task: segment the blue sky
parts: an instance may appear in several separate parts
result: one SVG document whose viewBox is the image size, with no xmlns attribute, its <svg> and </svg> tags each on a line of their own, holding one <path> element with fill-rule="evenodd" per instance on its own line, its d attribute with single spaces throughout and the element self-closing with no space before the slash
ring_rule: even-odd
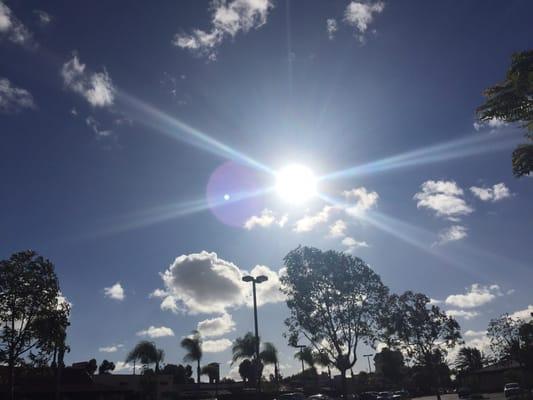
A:
<svg viewBox="0 0 533 400">
<path fill-rule="evenodd" d="M 205 362 L 220 361 L 229 374 L 230 341 L 253 328 L 248 288 L 239 283 L 241 273 L 264 272 L 271 278 L 260 289 L 260 335 L 280 348 L 283 375 L 298 369 L 282 335 L 287 310 L 276 288 L 284 255 L 300 244 L 352 252 L 373 267 L 392 291 L 417 290 L 425 293 L 460 320 L 467 343 L 486 347 L 485 330 L 489 319 L 505 312 L 520 312 L 533 307 L 531 230 L 533 211 L 531 178 L 513 178 L 509 155 L 523 133 L 498 121 L 476 125 L 475 114 L 483 89 L 503 78 L 512 53 L 531 47 L 533 4 L 525 1 L 411 2 L 249 0 L 160 2 L 156 5 L 140 2 L 0 2 L 0 222 L 2 229 L 0 256 L 4 258 L 17 250 L 32 248 L 54 261 L 64 294 L 72 304 L 68 362 L 92 358 L 123 361 L 127 350 L 142 338 L 151 338 L 166 351 L 167 362 L 181 362 L 180 338 L 199 326 L 207 337 Z M 276 171 L 291 163 L 305 165 L 319 177 L 317 196 L 297 205 L 287 203 L 274 189 Z M 359 360 L 355 369 L 366 369 L 365 359 Z"/>
</svg>

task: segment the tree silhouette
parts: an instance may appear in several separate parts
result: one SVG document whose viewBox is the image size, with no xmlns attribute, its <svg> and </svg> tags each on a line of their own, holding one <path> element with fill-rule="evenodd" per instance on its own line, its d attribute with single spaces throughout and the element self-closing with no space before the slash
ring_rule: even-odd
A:
<svg viewBox="0 0 533 400">
<path fill-rule="evenodd" d="M 240 360 L 249 361 L 251 366 L 253 370 L 253 374 L 252 374 L 248 372 L 248 378 L 253 375 L 253 379 L 249 379 L 251 381 L 257 381 L 262 375 L 263 363 L 262 365 L 261 361 L 256 359 L 256 339 L 255 335 L 249 332 L 242 337 L 236 338 L 232 347 L 232 364 Z M 247 368 L 248 363 L 245 363 L 245 368 Z"/>
<path fill-rule="evenodd" d="M 322 367 L 326 367 L 327 369 L 329 378 L 331 379 L 331 370 L 330 366 L 331 366 L 329 358 L 326 352 L 322 350 L 318 351 L 315 351 L 313 354 L 314 359 L 316 364 Z"/>
<path fill-rule="evenodd" d="M 279 365 L 278 353 L 277 349 L 273 343 L 269 342 L 262 343 L 263 348 L 260 354 L 260 358 L 265 365 L 274 365 L 274 378 L 276 383 L 279 382 L 279 370 L 278 363 Z"/>
<path fill-rule="evenodd" d="M 15 366 L 23 362 L 24 358 L 36 351 L 43 356 L 50 355 L 56 348 L 56 356 L 59 351 L 62 355 L 66 350 L 65 340 L 70 310 L 69 306 L 61 307 L 62 299 L 58 280 L 55 274 L 53 264 L 30 250 L 13 254 L 8 260 L 0 260 L 0 359 L 8 365 L 8 378 L 9 398 L 14 400 Z M 44 328 L 45 320 L 48 325 L 58 323 L 62 325 L 49 330 Z"/>
<path fill-rule="evenodd" d="M 519 177 L 533 172 L 533 50 L 513 54 L 511 64 L 504 82 L 488 88 L 484 93 L 487 102 L 478 108 L 478 116 L 481 121 L 490 121 L 494 119 L 512 123 L 517 122 L 522 123 L 527 130 L 526 137 L 528 143 L 520 145 L 514 150 L 512 158 L 514 176 Z"/>
<path fill-rule="evenodd" d="M 255 370 L 252 361 L 249 359 L 244 359 L 239 365 L 238 369 L 239 373 L 239 374 L 245 383 L 247 382 L 251 382 L 255 381 Z"/>
<path fill-rule="evenodd" d="M 310 347 L 302 347 L 299 351 L 294 354 L 294 358 L 298 359 L 299 361 L 303 361 L 303 363 L 308 365 L 312 370 L 315 369 L 315 364 L 316 360 L 315 355 Z"/>
<path fill-rule="evenodd" d="M 304 336 L 317 351 L 322 351 L 328 356 L 330 364 L 335 366 L 341 373 L 343 392 L 346 396 L 346 372 L 357 362 L 357 347 L 361 343 L 373 344 L 379 330 L 379 316 L 382 311 L 384 302 L 388 296 L 388 288 L 382 284 L 380 277 L 375 273 L 360 259 L 341 252 L 331 251 L 323 252 L 315 248 L 299 247 L 287 255 L 284 260 L 288 272 L 281 278 L 291 316 L 285 321 L 288 328 L 287 334 L 290 345 L 296 345 L 300 335 Z"/>
<path fill-rule="evenodd" d="M 408 291 L 400 296 L 394 295 L 389 299 L 387 323 L 388 325 L 386 333 L 389 337 L 389 342 L 400 348 L 418 365 L 425 367 L 433 381 L 433 385 L 439 400 L 440 396 L 439 390 L 443 367 L 447 367 L 444 362 L 444 357 L 449 349 L 461 342 L 460 326 L 455 319 L 447 315 L 436 306 L 430 304 L 430 299 L 422 294 Z"/>
<path fill-rule="evenodd" d="M 470 372 L 475 370 L 480 369 L 484 366 L 486 360 L 483 354 L 479 349 L 472 347 L 462 347 L 458 352 L 455 361 L 455 366 L 460 373 Z"/>
<path fill-rule="evenodd" d="M 138 343 L 128 354 L 125 361 L 134 363 L 139 362 L 143 365 L 143 369 L 146 369 L 148 365 L 155 364 L 155 372 L 158 373 L 160 364 L 164 359 L 164 354 L 163 350 L 157 348 L 155 343 L 146 340 Z"/>
<path fill-rule="evenodd" d="M 519 318 L 514 318 L 506 314 L 504 314 L 498 318 L 490 320 L 487 335 L 490 341 L 490 347 L 497 360 L 502 362 L 514 360 L 529 369 L 533 369 L 533 321 L 527 322 Z"/>
<path fill-rule="evenodd" d="M 203 375 L 207 375 L 209 380 L 209 383 L 218 383 L 220 379 L 220 371 L 219 364 L 217 363 L 210 363 L 206 365 L 204 365 L 201 369 L 201 374 Z"/>
<path fill-rule="evenodd" d="M 115 365 L 114 363 L 104 359 L 99 367 L 98 372 L 100 375 L 104 374 L 108 374 L 115 369 Z"/>
<path fill-rule="evenodd" d="M 200 383 L 201 370 L 200 363 L 203 355 L 202 348 L 202 340 L 199 332 L 195 330 L 192 332 L 192 336 L 187 337 L 182 339 L 181 345 L 187 352 L 184 358 L 184 361 L 189 362 L 197 362 L 197 383 Z"/>
</svg>

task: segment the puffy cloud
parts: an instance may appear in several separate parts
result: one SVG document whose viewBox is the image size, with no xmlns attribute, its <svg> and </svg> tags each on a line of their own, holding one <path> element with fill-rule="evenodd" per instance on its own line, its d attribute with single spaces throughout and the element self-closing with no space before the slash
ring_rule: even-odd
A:
<svg viewBox="0 0 533 400">
<path fill-rule="evenodd" d="M 336 32 L 337 32 L 338 28 L 338 25 L 336 19 L 332 18 L 330 18 L 326 20 L 326 26 L 328 37 L 331 40 L 333 40 Z"/>
<path fill-rule="evenodd" d="M 533 319 L 532 315 L 533 311 L 533 305 L 527 305 L 529 306 L 525 309 L 517 311 L 511 314 L 510 313 L 510 317 L 517 319 L 521 319 L 525 321 L 529 321 Z"/>
<path fill-rule="evenodd" d="M 121 344 L 117 345 L 115 345 L 104 347 L 100 347 L 98 351 L 100 352 L 109 353 L 113 353 L 118 351 L 120 347 L 121 348 L 124 346 Z"/>
<path fill-rule="evenodd" d="M 347 252 L 353 253 L 355 249 L 362 247 L 369 247 L 367 243 L 364 241 L 358 241 L 351 237 L 346 237 L 342 240 L 342 244 L 347 247 Z"/>
<path fill-rule="evenodd" d="M 159 327 L 151 326 L 148 329 L 137 332 L 137 336 L 146 336 L 150 338 L 156 338 L 174 336 L 174 333 L 172 329 L 164 326 Z"/>
<path fill-rule="evenodd" d="M 28 30 L 15 16 L 12 12 L 10 8 L 1 1 L 0 2 L 0 37 L 6 37 L 10 41 L 16 44 L 24 45 L 31 43 L 32 39 L 32 35 Z"/>
<path fill-rule="evenodd" d="M 503 183 L 498 183 L 489 188 L 472 186 L 470 189 L 471 192 L 482 201 L 490 201 L 495 202 L 510 197 L 511 195 L 509 188 Z"/>
<path fill-rule="evenodd" d="M 499 286 L 495 284 L 488 286 L 483 286 L 477 283 L 474 283 L 465 294 L 456 294 L 448 296 L 445 300 L 446 304 L 461 308 L 472 308 L 481 306 L 494 300 L 497 296 L 501 296 L 503 295 Z"/>
<path fill-rule="evenodd" d="M 329 227 L 329 232 L 328 236 L 334 238 L 341 237 L 345 236 L 346 228 L 347 230 L 347 224 L 342 220 L 340 219 L 336 221 Z"/>
<path fill-rule="evenodd" d="M 197 329 L 200 333 L 202 337 L 214 337 L 223 335 L 234 330 L 235 330 L 235 323 L 233 320 L 231 315 L 227 313 L 221 314 L 221 316 L 201 321 L 197 324 Z"/>
<path fill-rule="evenodd" d="M 364 187 L 358 187 L 360 188 L 355 188 L 348 191 L 344 191 L 343 194 L 347 200 L 355 199 L 355 204 L 351 204 L 347 206 L 345 210 L 348 215 L 355 217 L 360 217 L 365 212 L 374 207 L 377 203 L 379 196 L 377 192 L 373 191 L 369 191 Z"/>
<path fill-rule="evenodd" d="M 109 287 L 104 288 L 104 295 L 112 299 L 121 301 L 124 300 L 125 296 L 124 290 L 120 282 L 118 282 L 113 285 Z"/>
<path fill-rule="evenodd" d="M 288 220 L 288 215 L 286 214 L 278 218 L 273 211 L 268 209 L 264 209 L 259 216 L 252 216 L 244 222 L 244 228 L 248 230 L 254 229 L 256 227 L 269 227 L 274 224 L 283 227 Z"/>
<path fill-rule="evenodd" d="M 225 338 L 221 338 L 223 339 L 208 340 L 204 340 L 202 344 L 202 348 L 203 352 L 208 353 L 216 353 L 221 352 L 226 350 L 232 346 L 232 342 L 229 339 Z"/>
<path fill-rule="evenodd" d="M 312 230 L 315 226 L 320 225 L 326 223 L 329 219 L 331 214 L 335 209 L 335 207 L 326 205 L 322 210 L 317 213 L 313 215 L 306 215 L 300 219 L 296 221 L 293 230 L 300 233 L 303 232 L 308 232 Z"/>
<path fill-rule="evenodd" d="M 430 180 L 425 182 L 421 186 L 421 191 L 414 195 L 414 199 L 417 200 L 417 208 L 426 208 L 435 211 L 436 215 L 440 217 L 446 217 L 455 221 L 460 216 L 469 214 L 473 212 L 473 208 L 468 205 L 463 198 L 463 190 L 453 181 L 436 181 Z"/>
<path fill-rule="evenodd" d="M 196 54 L 206 56 L 211 60 L 215 60 L 217 47 L 227 38 L 233 38 L 239 33 L 246 33 L 253 29 L 258 29 L 266 23 L 269 11 L 274 6 L 270 0 L 214 0 L 211 4 L 211 29 L 207 31 L 195 29 L 189 34 L 182 33 L 176 34 L 173 40 L 173 44 L 178 47 L 190 50 Z"/>
<path fill-rule="evenodd" d="M 277 272 L 272 270 L 268 266 L 257 265 L 252 269 L 250 274 L 253 276 L 265 275 L 268 279 L 266 282 L 256 285 L 257 297 L 257 301 L 258 307 L 268 303 L 274 303 L 286 301 L 285 295 L 280 290 L 281 286 L 280 277 L 287 271 L 284 267 Z M 253 304 L 252 292 L 250 288 L 250 284 L 248 284 L 248 291 L 246 295 L 247 299 L 247 304 L 251 307 Z"/>
<path fill-rule="evenodd" d="M 116 90 L 113 85 L 112 81 L 105 68 L 103 72 L 91 73 L 86 72 L 86 65 L 81 63 L 77 55 L 75 55 L 62 66 L 61 73 L 65 86 L 74 92 L 79 94 L 85 98 L 93 107 L 103 107 L 113 105 Z"/>
<path fill-rule="evenodd" d="M 439 233 L 439 240 L 434 244 L 441 245 L 446 244 L 446 243 L 463 239 L 467 237 L 467 229 L 465 226 L 457 225 L 452 225 Z"/>
<path fill-rule="evenodd" d="M 347 24 L 355 28 L 358 34 L 358 38 L 363 41 L 364 35 L 373 20 L 375 15 L 382 13 L 386 5 L 380 1 L 373 3 L 366 3 L 355 1 L 351 1 L 345 9 L 344 20 Z"/>
<path fill-rule="evenodd" d="M 191 314 L 204 313 L 225 313 L 227 309 L 244 305 L 251 295 L 251 285 L 242 281 L 242 276 L 248 273 L 230 262 L 219 258 L 216 253 L 204 252 L 179 256 L 161 276 L 165 286 L 165 290 L 159 289 L 153 292 L 150 296 L 162 298 L 161 308 L 175 312 L 186 312 Z M 283 270 L 278 273 L 265 266 L 257 266 L 252 269 L 251 274 L 256 275 L 262 274 L 267 276 L 269 280 L 257 286 L 257 291 L 260 298 L 259 304 L 282 301 L 282 295 L 278 294 L 279 286 L 279 277 Z"/>
<path fill-rule="evenodd" d="M 453 317 L 460 317 L 469 320 L 473 318 L 478 316 L 479 314 L 478 312 L 474 311 L 458 310 L 452 309 L 446 311 L 446 314 Z"/>
<path fill-rule="evenodd" d="M 27 90 L 13 86 L 9 80 L 5 78 L 0 78 L 0 112 L 6 113 L 17 112 L 25 108 L 35 108 L 33 97 Z"/>
<path fill-rule="evenodd" d="M 116 362 L 115 363 L 115 368 L 113 371 L 113 373 L 124 372 L 132 372 L 133 368 L 133 364 L 122 362 L 124 361 L 118 361 Z"/>
</svg>

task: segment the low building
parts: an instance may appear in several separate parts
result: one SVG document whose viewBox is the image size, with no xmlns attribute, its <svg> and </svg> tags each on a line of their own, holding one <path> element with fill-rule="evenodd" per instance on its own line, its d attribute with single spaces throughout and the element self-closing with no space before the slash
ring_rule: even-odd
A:
<svg viewBox="0 0 533 400">
<path fill-rule="evenodd" d="M 477 392 L 485 393 L 502 392 L 505 384 L 513 382 L 520 383 L 523 388 L 533 386 L 533 371 L 528 371 L 516 361 L 509 362 L 497 363 L 468 373 L 463 379 L 463 385 Z"/>
</svg>

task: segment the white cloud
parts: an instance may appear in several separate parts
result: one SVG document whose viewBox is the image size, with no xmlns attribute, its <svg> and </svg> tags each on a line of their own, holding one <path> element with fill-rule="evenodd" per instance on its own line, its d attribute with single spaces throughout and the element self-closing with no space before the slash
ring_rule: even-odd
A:
<svg viewBox="0 0 533 400">
<path fill-rule="evenodd" d="M 347 252 L 353 253 L 355 249 L 362 247 L 369 247 L 367 243 L 364 241 L 358 241 L 351 237 L 346 237 L 342 240 L 342 244 L 347 247 Z"/>
<path fill-rule="evenodd" d="M 39 23 L 43 26 L 45 26 L 51 23 L 52 21 L 52 16 L 48 13 L 42 10 L 34 10 L 34 12 L 37 16 L 39 20 Z"/>
<path fill-rule="evenodd" d="M 451 309 L 453 310 L 448 310 L 447 309 L 446 314 L 453 317 L 460 317 L 466 319 L 464 320 L 469 320 L 473 318 L 478 316 L 480 314 L 476 311 L 457 310 Z"/>
<path fill-rule="evenodd" d="M 431 305 L 435 305 L 443 303 L 442 302 L 442 300 L 441 300 L 430 298 L 429 304 Z"/>
<path fill-rule="evenodd" d="M 100 352 L 109 353 L 113 353 L 118 351 L 120 347 L 121 348 L 124 346 L 121 344 L 117 345 L 108 346 L 104 347 L 100 347 L 98 351 Z"/>
<path fill-rule="evenodd" d="M 465 294 L 457 294 L 448 296 L 445 300 L 446 304 L 461 308 L 472 308 L 481 306 L 492 301 L 497 297 L 503 295 L 499 286 L 494 284 L 489 286 L 483 286 L 474 282 Z"/>
<path fill-rule="evenodd" d="M 221 336 L 231 331 L 235 330 L 235 323 L 233 320 L 231 314 L 225 313 L 220 316 L 213 318 L 204 320 L 199 322 L 197 326 L 197 329 L 200 333 L 202 337 L 214 337 Z"/>
<path fill-rule="evenodd" d="M 288 215 L 286 214 L 282 216 L 278 219 L 276 215 L 273 211 L 268 209 L 264 209 L 259 216 L 252 216 L 244 222 L 244 228 L 248 230 L 254 229 L 256 227 L 262 227 L 264 228 L 272 226 L 274 224 L 280 227 L 284 226 L 288 220 Z"/>
<path fill-rule="evenodd" d="M 482 201 L 490 201 L 495 202 L 510 197 L 511 195 L 509 188 L 503 183 L 498 183 L 489 188 L 472 186 L 470 189 L 471 192 Z"/>
<path fill-rule="evenodd" d="M 336 19 L 332 18 L 330 18 L 326 20 L 326 26 L 328 37 L 331 40 L 333 40 L 336 32 L 337 32 L 338 28 L 338 25 Z"/>
<path fill-rule="evenodd" d="M 204 252 L 179 256 L 161 276 L 165 286 L 164 290 L 159 289 L 153 292 L 151 297 L 164 298 L 160 308 L 178 312 L 186 312 L 191 314 L 204 313 L 225 313 L 227 308 L 238 307 L 247 303 L 247 299 L 251 296 L 251 285 L 242 281 L 242 275 L 249 274 L 232 263 L 218 257 L 216 253 Z M 259 304 L 283 301 L 282 295 L 277 293 L 279 286 L 279 277 L 283 270 L 278 273 L 265 266 L 256 266 L 250 271 L 254 275 L 262 274 L 268 276 L 269 280 L 257 286 L 257 291 L 260 298 Z"/>
<path fill-rule="evenodd" d="M 349 25 L 355 28 L 357 32 L 357 36 L 361 41 L 365 40 L 363 36 L 372 22 L 376 14 L 380 14 L 385 9 L 385 4 L 379 1 L 374 3 L 366 3 L 355 1 L 351 1 L 346 8 L 344 15 L 344 21 Z"/>
<path fill-rule="evenodd" d="M 137 336 L 146 336 L 150 338 L 156 338 L 174 336 L 174 333 L 172 329 L 164 326 L 159 327 L 151 326 L 148 329 L 137 332 Z"/>
<path fill-rule="evenodd" d="M 88 117 L 87 117 L 85 121 L 87 125 L 88 126 L 89 126 L 98 137 L 107 137 L 113 134 L 112 130 L 106 129 L 102 129 L 101 125 L 100 124 L 94 117 L 90 116 Z"/>
<path fill-rule="evenodd" d="M 16 44 L 22 45 L 31 43 L 32 39 L 32 35 L 28 30 L 15 16 L 12 12 L 10 8 L 1 1 L 0 2 L 0 37 L 4 36 L 10 41 Z"/>
<path fill-rule="evenodd" d="M 77 55 L 75 55 L 62 66 L 61 73 L 64 83 L 66 87 L 82 96 L 94 107 L 103 107 L 113 105 L 116 90 L 109 75 L 105 69 L 101 72 L 91 73 L 86 72 L 86 65 L 81 63 Z"/>
<path fill-rule="evenodd" d="M 414 199 L 417 200 L 417 208 L 426 208 L 435 211 L 436 215 L 440 217 L 447 217 L 448 219 L 457 220 L 459 216 L 467 215 L 473 212 L 473 208 L 468 205 L 463 198 L 463 190 L 453 181 L 436 181 L 430 180 L 425 182 L 421 186 L 421 191 L 414 195 Z"/>
<path fill-rule="evenodd" d="M 216 353 L 221 352 L 226 350 L 232 346 L 232 342 L 228 339 L 224 338 L 220 339 L 210 340 L 204 340 L 202 344 L 202 348 L 203 352 L 208 353 Z"/>
<path fill-rule="evenodd" d="M 486 335 L 487 333 L 487 331 L 481 331 L 467 330 L 464 334 L 465 337 L 481 337 Z"/>
<path fill-rule="evenodd" d="M 266 23 L 269 11 L 274 6 L 270 0 L 215 0 L 211 2 L 211 28 L 208 32 L 200 29 L 194 29 L 191 34 L 180 33 L 175 35 L 173 40 L 173 44 L 178 47 L 190 50 L 196 54 L 206 56 L 211 60 L 215 60 L 217 47 L 227 38 L 233 38 L 239 33 L 246 33 L 253 29 L 258 29 Z"/>
<path fill-rule="evenodd" d="M 507 123 L 503 120 L 496 117 L 494 117 L 486 121 L 480 122 L 476 121 L 473 125 L 476 131 L 478 131 L 485 128 L 490 128 L 491 132 L 492 133 L 503 127 L 507 126 Z"/>
<path fill-rule="evenodd" d="M 354 199 L 356 200 L 355 204 L 349 205 L 345 208 L 346 213 L 351 216 L 356 217 L 360 217 L 367 211 L 374 207 L 377 203 L 379 196 L 377 192 L 373 191 L 369 192 L 365 187 L 359 187 L 343 192 L 344 197 L 349 200 Z"/>
<path fill-rule="evenodd" d="M 465 226 L 457 225 L 452 225 L 439 233 L 439 240 L 434 244 L 441 245 L 445 244 L 453 241 L 458 241 L 467 237 L 467 229 Z"/>
<path fill-rule="evenodd" d="M 124 290 L 120 282 L 118 282 L 113 285 L 109 287 L 104 288 L 104 292 L 105 296 L 115 300 L 123 301 L 125 297 Z"/>
<path fill-rule="evenodd" d="M 112 373 L 125 372 L 132 372 L 133 368 L 133 364 L 122 362 L 124 361 L 119 361 L 115 362 L 115 368 Z"/>
<path fill-rule="evenodd" d="M 347 224 L 342 220 L 340 219 L 336 221 L 329 227 L 329 232 L 328 236 L 334 238 L 341 237 L 345 236 L 346 228 L 347 230 Z"/>
<path fill-rule="evenodd" d="M 312 230 L 315 226 L 320 225 L 326 223 L 329 219 L 331 214 L 335 209 L 335 207 L 326 205 L 323 209 L 316 214 L 312 215 L 306 215 L 300 219 L 296 221 L 293 230 L 300 233 L 304 232 L 308 232 Z"/>
<path fill-rule="evenodd" d="M 25 108 L 35 108 L 33 97 L 27 90 L 13 86 L 9 80 L 5 78 L 0 78 L 0 112 L 8 113 L 11 112 L 17 112 Z"/>
<path fill-rule="evenodd" d="M 527 309 L 517 311 L 511 314 L 510 313 L 510 317 L 518 319 L 521 319 L 525 321 L 529 321 L 533 319 L 531 315 L 532 312 L 533 314 L 533 305 L 528 305 Z"/>
</svg>

